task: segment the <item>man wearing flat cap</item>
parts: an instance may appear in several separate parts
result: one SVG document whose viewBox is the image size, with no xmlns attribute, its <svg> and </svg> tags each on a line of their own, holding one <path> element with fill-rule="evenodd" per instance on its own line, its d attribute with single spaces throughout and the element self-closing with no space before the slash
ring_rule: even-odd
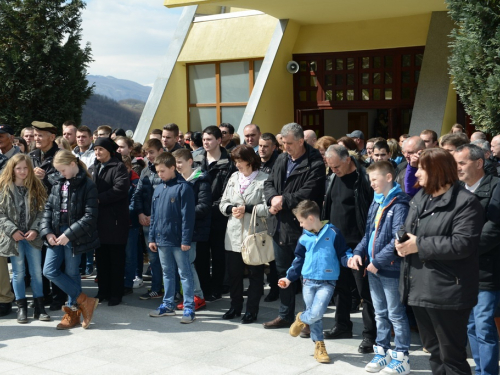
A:
<svg viewBox="0 0 500 375">
<path fill-rule="evenodd" d="M 356 151 L 358 155 L 362 156 L 366 155 L 366 150 L 364 136 L 363 132 L 359 130 L 355 130 L 351 133 L 346 135 L 346 136 L 352 138 L 356 144 L 357 146 L 357 151 Z"/>
</svg>

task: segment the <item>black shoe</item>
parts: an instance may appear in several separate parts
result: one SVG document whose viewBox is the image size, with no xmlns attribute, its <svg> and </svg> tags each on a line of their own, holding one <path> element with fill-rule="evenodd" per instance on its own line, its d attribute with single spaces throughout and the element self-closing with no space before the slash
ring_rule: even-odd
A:
<svg viewBox="0 0 500 375">
<path fill-rule="evenodd" d="M 352 338 L 352 331 L 338 329 L 336 325 L 331 330 L 323 331 L 324 337 L 324 339 L 339 339 Z"/>
<path fill-rule="evenodd" d="M 41 321 L 49 321 L 51 320 L 50 316 L 46 313 L 44 305 L 43 297 L 39 297 L 35 299 L 34 304 L 35 302 L 34 310 L 33 319 Z"/>
<path fill-rule="evenodd" d="M 207 296 L 209 297 L 205 297 L 205 301 L 208 302 L 213 302 L 221 299 L 222 297 L 223 296 L 219 293 L 212 293 L 214 294 Z"/>
<path fill-rule="evenodd" d="M 265 298 L 264 301 L 267 302 L 273 302 L 279 299 L 279 289 L 277 288 L 271 288 L 271 289 L 269 293 Z"/>
<path fill-rule="evenodd" d="M 128 295 L 133 294 L 133 288 L 129 288 L 125 287 L 123 291 L 123 296 L 124 296 Z"/>
<path fill-rule="evenodd" d="M 27 299 L 25 298 L 23 299 L 17 300 L 16 303 L 18 307 L 17 316 L 17 322 L 21 324 L 25 324 L 28 323 L 27 310 Z"/>
<path fill-rule="evenodd" d="M 12 303 L 0 303 L 0 317 L 6 316 L 10 314 L 12 311 Z"/>
<path fill-rule="evenodd" d="M 252 323 L 257 320 L 257 313 L 254 313 L 246 312 L 242 318 L 241 321 L 242 324 L 247 324 Z"/>
<path fill-rule="evenodd" d="M 372 353 L 374 352 L 373 347 L 374 344 L 375 346 L 375 341 L 367 338 L 364 338 L 358 348 L 358 353 L 365 354 Z"/>
<path fill-rule="evenodd" d="M 108 306 L 116 306 L 120 304 L 122 302 L 120 298 L 119 298 L 114 297 L 110 298 L 108 302 Z"/>
<path fill-rule="evenodd" d="M 100 294 L 97 294 L 94 298 L 98 299 L 99 301 L 99 303 L 107 301 L 109 301 L 110 298 Z"/>
<path fill-rule="evenodd" d="M 57 301 L 53 301 L 50 305 L 49 309 L 52 311 L 59 311 L 61 310 L 64 303 L 61 303 Z"/>
<path fill-rule="evenodd" d="M 236 317 L 240 317 L 241 315 L 241 311 L 237 311 L 236 309 L 232 308 L 230 308 L 224 315 L 223 313 L 222 319 L 227 320 L 233 319 Z"/>
</svg>

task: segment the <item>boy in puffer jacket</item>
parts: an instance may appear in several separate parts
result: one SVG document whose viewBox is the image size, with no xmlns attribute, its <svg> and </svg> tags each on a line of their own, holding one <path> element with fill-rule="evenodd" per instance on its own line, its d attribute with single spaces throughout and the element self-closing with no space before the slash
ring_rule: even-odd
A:
<svg viewBox="0 0 500 375">
<path fill-rule="evenodd" d="M 374 350 L 375 355 L 372 361 L 365 366 L 366 372 L 380 372 L 386 374 L 410 374 L 409 356 L 410 340 L 410 329 L 405 307 L 401 302 L 400 295 L 398 290 L 401 258 L 394 252 L 394 242 L 398 231 L 404 223 L 408 213 L 410 197 L 402 191 L 398 183 L 394 182 L 395 171 L 392 165 L 386 161 L 379 161 L 367 168 L 372 188 L 374 189 L 375 195 L 369 211 L 365 235 L 353 252 L 354 256 L 349 261 L 349 267 L 356 269 L 366 260 L 370 290 L 376 317 L 377 331 L 376 343 Z M 394 328 L 395 336 L 395 350 L 390 350 L 391 332 L 391 324 Z"/>
<path fill-rule="evenodd" d="M 315 344 L 314 358 L 321 363 L 331 363 L 325 347 L 323 333 L 322 318 L 332 297 L 340 271 L 340 265 L 347 267 L 348 260 L 352 255 L 351 250 L 347 245 L 343 236 L 335 226 L 325 221 L 320 221 L 320 207 L 313 201 L 306 200 L 299 203 L 293 212 L 304 231 L 297 244 L 295 251 L 295 258 L 287 272 L 286 277 L 279 280 L 278 285 L 282 288 L 287 288 L 291 282 L 297 281 L 302 273 L 303 280 L 303 296 L 306 307 L 305 311 L 297 314 L 295 321 L 290 328 L 290 335 L 294 337 L 298 336 L 307 323 L 310 327 L 311 338 Z"/>
</svg>

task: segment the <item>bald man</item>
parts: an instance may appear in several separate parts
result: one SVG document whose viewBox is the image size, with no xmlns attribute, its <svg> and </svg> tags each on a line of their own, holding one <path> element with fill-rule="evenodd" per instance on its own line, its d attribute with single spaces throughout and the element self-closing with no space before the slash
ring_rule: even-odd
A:
<svg viewBox="0 0 500 375">
<path fill-rule="evenodd" d="M 476 140 L 487 140 L 486 134 L 480 131 L 479 131 L 472 133 L 470 140 L 472 142 Z"/>
<path fill-rule="evenodd" d="M 492 160 L 495 165 L 497 169 L 497 172 L 500 172 L 500 135 L 494 136 L 491 142 L 491 154 Z"/>
<path fill-rule="evenodd" d="M 304 141 L 313 147 L 315 147 L 316 141 L 317 143 L 317 138 L 316 133 L 312 130 L 305 130 L 304 133 Z"/>
</svg>

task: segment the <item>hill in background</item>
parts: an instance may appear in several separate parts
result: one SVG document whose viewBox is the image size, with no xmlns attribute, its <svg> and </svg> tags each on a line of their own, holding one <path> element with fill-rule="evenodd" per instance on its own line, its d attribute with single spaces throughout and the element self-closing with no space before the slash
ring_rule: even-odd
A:
<svg viewBox="0 0 500 375">
<path fill-rule="evenodd" d="M 138 83 L 128 80 L 120 79 L 110 76 L 100 76 L 88 75 L 87 79 L 90 85 L 95 84 L 94 94 L 102 95 L 117 101 L 128 99 L 135 99 L 146 102 L 151 91 L 151 87 L 142 85 Z"/>
</svg>

